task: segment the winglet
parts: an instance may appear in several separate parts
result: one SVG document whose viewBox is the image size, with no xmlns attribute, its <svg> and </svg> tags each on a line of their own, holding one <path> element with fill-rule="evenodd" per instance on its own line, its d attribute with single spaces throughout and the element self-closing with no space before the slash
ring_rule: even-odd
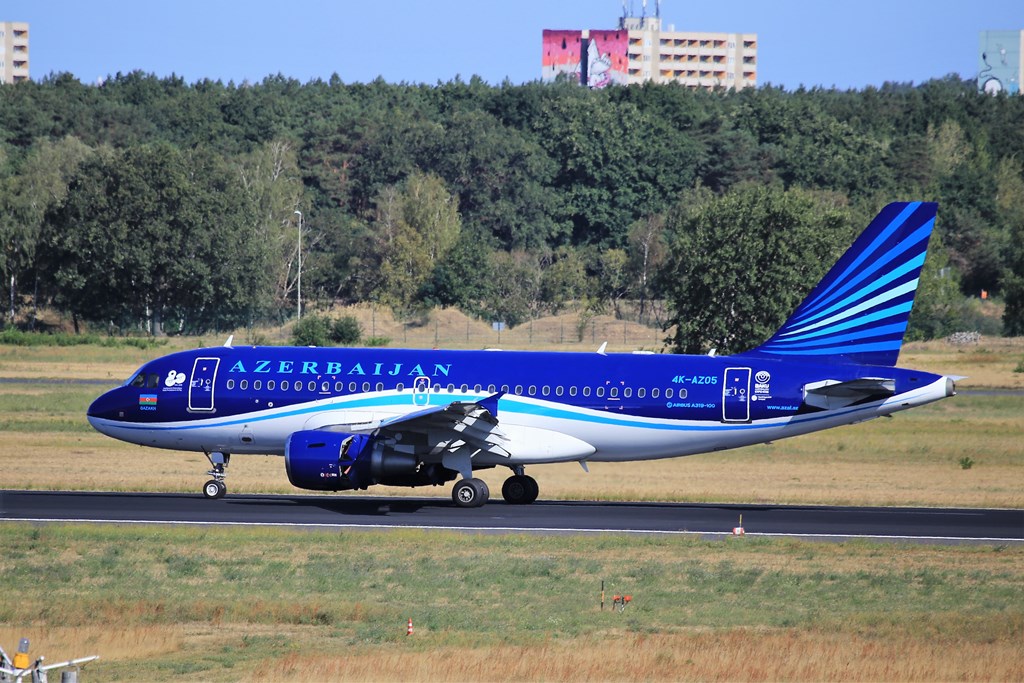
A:
<svg viewBox="0 0 1024 683">
<path fill-rule="evenodd" d="M 500 391 L 494 394 L 476 402 L 479 405 L 487 411 L 492 417 L 497 418 L 497 408 L 498 400 L 507 392 Z"/>
</svg>

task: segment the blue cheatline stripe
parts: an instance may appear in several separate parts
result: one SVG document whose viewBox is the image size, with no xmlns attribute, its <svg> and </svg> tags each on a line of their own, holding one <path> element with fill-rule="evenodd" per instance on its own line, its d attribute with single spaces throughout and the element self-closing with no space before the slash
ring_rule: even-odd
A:
<svg viewBox="0 0 1024 683">
<path fill-rule="evenodd" d="M 826 309 L 795 324 L 799 325 L 805 325 L 851 305 L 860 300 L 880 290 L 885 290 L 892 282 L 920 269 L 925 259 L 925 253 L 923 252 L 916 257 L 908 261 L 899 267 L 889 272 L 884 276 L 868 284 L 865 288 L 861 289 Z M 785 333 L 779 336 L 787 336 L 793 333 Z"/>
<path fill-rule="evenodd" d="M 898 316 L 902 316 L 910 310 L 911 303 L 909 301 L 890 307 L 830 326 L 821 328 L 805 334 L 783 338 L 775 338 L 766 343 L 762 348 L 778 345 L 785 346 L 792 342 L 818 338 L 844 332 L 849 329 L 862 325 L 866 325 Z"/>
<path fill-rule="evenodd" d="M 804 309 L 800 311 L 799 315 L 794 317 L 791 323 L 796 324 L 802 321 L 822 307 L 829 304 L 875 273 L 895 260 L 903 258 L 923 241 L 927 240 L 931 233 L 934 221 L 932 220 L 925 225 L 862 271 L 839 289 L 827 296 L 818 297 Z M 920 258 L 923 265 L 926 245 Z"/>
<path fill-rule="evenodd" d="M 825 338 L 798 342 L 787 340 L 785 344 L 779 346 L 783 348 L 790 349 L 811 348 L 823 345 L 828 345 L 835 349 L 837 353 L 842 353 L 844 348 L 841 343 L 846 342 L 893 335 L 897 338 L 901 338 L 907 326 L 906 322 L 879 326 L 852 333 L 829 336 Z M 775 346 L 770 344 L 761 349 L 769 352 Z"/>
<path fill-rule="evenodd" d="M 824 296 L 845 279 L 865 260 L 875 252 L 894 232 L 900 228 L 917 209 L 921 206 L 921 202 L 914 202 L 908 204 L 880 233 L 842 272 L 835 276 L 816 298 Z"/>
<path fill-rule="evenodd" d="M 846 320 L 857 314 L 888 302 L 905 294 L 915 292 L 919 280 L 915 279 L 888 291 L 860 304 L 856 305 L 828 318 L 786 333 L 779 337 L 786 337 L 820 328 L 838 322 Z M 913 301 L 909 301 L 905 304 L 907 308 L 905 312 L 909 313 Z"/>
<path fill-rule="evenodd" d="M 885 400 L 839 410 L 805 415 L 771 418 L 772 422 L 751 424 L 728 424 L 715 422 L 704 425 L 674 423 L 668 418 L 646 418 L 637 416 L 629 419 L 579 412 L 587 409 L 569 407 L 562 404 L 542 404 L 526 403 L 502 398 L 501 413 L 532 415 L 600 425 L 629 427 L 663 431 L 700 432 L 725 431 L 729 432 L 772 429 L 813 422 L 861 412 L 870 412 Z M 243 419 L 203 425 L 188 424 L 171 426 L 142 426 L 135 423 L 118 423 L 112 419 L 107 421 L 125 429 L 163 431 L 188 431 L 254 423 L 305 414 L 310 414 L 331 410 L 337 406 L 317 406 L 313 405 L 284 414 L 249 416 Z M 408 407 L 409 401 L 397 401 L 392 397 L 377 397 L 369 399 L 359 399 L 346 407 L 364 407 L 368 405 Z M 899 395 L 904 400 L 912 400 L 927 393 L 927 385 L 907 394 Z"/>
</svg>

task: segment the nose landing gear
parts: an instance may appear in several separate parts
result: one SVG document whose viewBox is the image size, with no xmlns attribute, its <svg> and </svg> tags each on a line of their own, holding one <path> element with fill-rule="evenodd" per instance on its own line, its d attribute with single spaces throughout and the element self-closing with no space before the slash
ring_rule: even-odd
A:
<svg viewBox="0 0 1024 683">
<path fill-rule="evenodd" d="M 226 473 L 226 468 L 230 460 L 230 454 L 217 452 L 210 453 L 204 452 L 212 467 L 206 474 L 213 476 L 213 478 L 205 483 L 202 489 L 203 496 L 209 499 L 218 499 L 224 497 L 227 492 L 227 487 L 225 483 Z"/>
</svg>

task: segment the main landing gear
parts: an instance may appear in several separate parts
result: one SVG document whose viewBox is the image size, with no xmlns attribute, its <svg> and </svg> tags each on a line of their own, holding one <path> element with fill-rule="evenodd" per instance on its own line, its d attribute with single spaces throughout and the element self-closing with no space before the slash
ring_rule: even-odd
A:
<svg viewBox="0 0 1024 683">
<path fill-rule="evenodd" d="M 224 497 L 227 492 L 227 487 L 225 483 L 226 473 L 226 468 L 230 460 L 230 454 L 217 452 L 209 453 L 204 453 L 213 468 L 206 473 L 214 478 L 205 483 L 202 489 L 203 495 L 208 499 L 218 499 Z"/>
<path fill-rule="evenodd" d="M 529 504 L 535 502 L 539 493 L 539 486 L 534 478 L 524 474 L 521 466 L 512 469 L 516 473 L 507 479 L 502 486 L 502 497 L 508 504 Z M 485 504 L 488 500 L 490 495 L 488 486 L 483 480 L 475 478 L 464 478 L 455 484 L 452 491 L 452 498 L 456 505 L 466 508 L 479 507 Z"/>
<path fill-rule="evenodd" d="M 502 495 L 505 501 L 510 504 L 529 504 L 534 502 L 537 498 L 539 494 L 539 486 L 535 479 L 520 472 L 508 478 L 504 483 L 502 487 Z"/>
</svg>

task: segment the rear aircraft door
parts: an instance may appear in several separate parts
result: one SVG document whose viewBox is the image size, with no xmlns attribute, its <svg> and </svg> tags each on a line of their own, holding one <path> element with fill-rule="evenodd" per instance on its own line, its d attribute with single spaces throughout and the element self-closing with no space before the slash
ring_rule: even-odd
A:
<svg viewBox="0 0 1024 683">
<path fill-rule="evenodd" d="M 723 391 L 723 421 L 730 422 L 745 422 L 750 420 L 749 400 L 751 368 L 727 368 L 725 371 Z"/>
<path fill-rule="evenodd" d="M 214 408 L 214 393 L 215 381 L 220 359 L 216 358 L 196 358 L 193 368 L 189 387 L 188 406 L 189 411 L 204 412 L 212 412 Z"/>
</svg>

